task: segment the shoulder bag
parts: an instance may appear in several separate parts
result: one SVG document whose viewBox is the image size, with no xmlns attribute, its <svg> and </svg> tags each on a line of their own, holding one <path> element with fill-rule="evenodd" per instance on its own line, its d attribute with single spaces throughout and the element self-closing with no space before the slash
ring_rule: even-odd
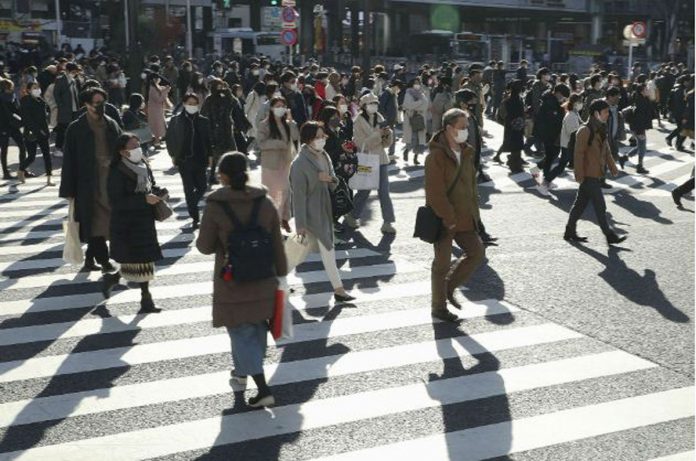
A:
<svg viewBox="0 0 696 461">
<path fill-rule="evenodd" d="M 440 238 L 442 234 L 443 228 L 442 220 L 429 205 L 418 207 L 413 237 L 419 238 L 423 241 L 431 244 L 437 242 Z M 447 189 L 447 197 L 453 191 L 461 175 L 463 161 L 463 157 L 459 163 L 455 177 L 453 181 Z"/>
</svg>

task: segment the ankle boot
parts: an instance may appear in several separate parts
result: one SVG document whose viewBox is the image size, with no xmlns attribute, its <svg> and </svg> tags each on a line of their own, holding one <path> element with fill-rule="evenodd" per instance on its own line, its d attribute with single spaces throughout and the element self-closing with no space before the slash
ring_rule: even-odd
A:
<svg viewBox="0 0 696 461">
<path fill-rule="evenodd" d="M 103 295 L 107 300 L 110 296 L 112 288 L 117 285 L 120 279 L 120 274 L 117 272 L 113 273 L 104 273 L 102 281 L 102 292 Z"/>
<path fill-rule="evenodd" d="M 162 309 L 155 307 L 151 294 L 149 292 L 142 295 L 140 305 L 141 303 L 141 307 L 140 312 L 143 313 L 159 313 Z"/>
<path fill-rule="evenodd" d="M 56 185 L 52 182 L 52 177 L 51 175 L 47 175 L 46 180 L 46 185 L 48 186 L 52 186 Z"/>
<path fill-rule="evenodd" d="M 587 242 L 587 238 L 577 235 L 576 229 L 572 229 L 568 227 L 567 226 L 564 235 L 564 240 L 571 242 Z"/>
</svg>

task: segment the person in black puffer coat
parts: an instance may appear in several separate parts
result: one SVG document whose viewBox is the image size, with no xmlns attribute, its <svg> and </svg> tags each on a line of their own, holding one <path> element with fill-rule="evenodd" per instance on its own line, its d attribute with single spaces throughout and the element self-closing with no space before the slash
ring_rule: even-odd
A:
<svg viewBox="0 0 696 461">
<path fill-rule="evenodd" d="M 28 171 L 28 167 L 32 164 L 35 159 L 37 146 L 41 149 L 44 163 L 44 167 L 47 178 L 47 186 L 53 186 L 52 178 L 52 165 L 49 144 L 49 133 L 48 120 L 49 112 L 48 105 L 41 96 L 41 92 L 40 85 L 36 82 L 32 82 L 27 85 L 26 90 L 27 94 L 21 99 L 20 104 L 21 115 L 24 123 L 24 137 L 28 154 L 25 160 L 19 164 L 18 177 L 22 183 L 25 177 L 30 177 L 35 176 Z"/>
<path fill-rule="evenodd" d="M 638 165 L 635 171 L 640 174 L 647 174 L 650 172 L 644 168 L 643 163 L 644 157 L 647 149 L 646 144 L 646 131 L 652 128 L 652 123 L 654 108 L 647 95 L 647 86 L 643 84 L 634 85 L 634 91 L 632 97 L 632 102 L 633 114 L 629 121 L 629 127 L 636 139 L 637 145 L 625 156 L 619 158 L 622 168 L 628 157 L 638 154 Z"/>
<path fill-rule="evenodd" d="M 538 138 L 543 142 L 545 157 L 537 166 L 543 170 L 545 180 L 549 177 L 551 169 L 560 152 L 560 136 L 565 112 L 561 105 L 570 95 L 570 90 L 565 84 L 557 84 L 553 89 L 544 93 L 539 111 L 537 115 L 537 122 L 535 125 L 535 131 Z"/>
<path fill-rule="evenodd" d="M 234 134 L 233 113 L 233 98 L 232 94 L 224 81 L 216 78 L 210 81 L 211 94 L 206 98 L 201 110 L 201 114 L 210 120 L 211 131 L 211 135 L 214 147 L 213 154 L 212 166 L 210 170 L 209 181 L 210 184 L 217 184 L 214 165 L 218 165 L 217 164 L 221 155 L 227 152 L 237 150 Z"/>
<path fill-rule="evenodd" d="M 163 199 L 154 193 L 159 191 L 156 185 L 152 171 L 142 152 L 139 138 L 131 133 L 125 133 L 119 136 L 116 147 L 116 152 L 109 171 L 108 184 L 109 201 L 111 208 L 110 233 L 110 249 L 112 258 L 120 264 L 120 273 L 105 274 L 103 284 L 103 295 L 108 298 L 111 290 L 121 276 L 127 281 L 138 283 L 141 288 L 141 312 L 160 312 L 153 302 L 148 283 L 154 279 L 155 261 L 162 259 L 162 252 L 158 241 L 153 206 Z"/>
<path fill-rule="evenodd" d="M 9 139 L 12 138 L 19 149 L 19 153 L 20 163 L 26 160 L 26 151 L 23 137 L 20 129 L 22 125 L 22 120 L 17 103 L 14 96 L 14 84 L 11 80 L 0 78 L 0 155 L 2 166 L 3 180 L 14 179 L 9 170 L 8 165 L 8 153 Z"/>
</svg>

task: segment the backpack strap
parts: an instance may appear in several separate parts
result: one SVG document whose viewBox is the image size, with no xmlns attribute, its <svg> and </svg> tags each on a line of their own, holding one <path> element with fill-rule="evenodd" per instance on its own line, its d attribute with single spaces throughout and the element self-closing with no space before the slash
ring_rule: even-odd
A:
<svg viewBox="0 0 696 461">
<path fill-rule="evenodd" d="M 238 230 L 243 228 L 243 225 L 236 215 L 232 210 L 227 202 L 221 202 L 218 202 L 222 208 L 224 212 L 233 224 L 234 228 Z"/>
<path fill-rule="evenodd" d="M 258 218 L 263 200 L 264 196 L 260 196 L 253 200 L 253 205 L 248 226 L 249 227 L 255 227 L 257 224 Z"/>
</svg>

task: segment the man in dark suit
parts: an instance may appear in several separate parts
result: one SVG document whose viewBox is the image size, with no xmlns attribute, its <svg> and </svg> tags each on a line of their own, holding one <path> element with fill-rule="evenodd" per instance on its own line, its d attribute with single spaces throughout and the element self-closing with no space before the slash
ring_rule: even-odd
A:
<svg viewBox="0 0 696 461">
<path fill-rule="evenodd" d="M 56 149 L 55 155 L 60 158 L 63 154 L 64 137 L 67 126 L 74 120 L 76 112 L 80 109 L 79 94 L 80 90 L 79 86 L 78 77 L 81 68 L 76 64 L 70 62 L 66 64 L 65 71 L 56 80 L 54 90 L 54 97 L 58 111 L 57 125 L 55 129 L 56 135 L 55 145 Z"/>
</svg>

